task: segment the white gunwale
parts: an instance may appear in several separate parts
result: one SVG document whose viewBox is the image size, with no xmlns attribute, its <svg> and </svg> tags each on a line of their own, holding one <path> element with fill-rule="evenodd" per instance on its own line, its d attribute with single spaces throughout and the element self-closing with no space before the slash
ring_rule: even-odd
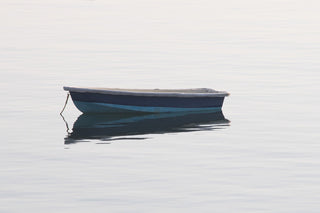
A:
<svg viewBox="0 0 320 213">
<path fill-rule="evenodd" d="M 116 95 L 121 95 L 144 96 L 153 96 L 176 97 L 225 97 L 229 95 L 230 94 L 224 91 L 217 91 L 212 89 L 206 88 L 183 89 L 129 89 L 111 88 L 107 88 L 85 87 L 68 87 L 66 86 L 62 88 L 66 91 L 72 92 L 91 93 L 107 94 Z"/>
</svg>

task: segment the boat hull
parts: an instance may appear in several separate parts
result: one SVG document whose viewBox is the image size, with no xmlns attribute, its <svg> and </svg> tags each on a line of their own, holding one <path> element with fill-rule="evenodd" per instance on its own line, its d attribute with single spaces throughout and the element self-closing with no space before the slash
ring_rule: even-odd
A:
<svg viewBox="0 0 320 213">
<path fill-rule="evenodd" d="M 213 111 L 211 112 L 220 111 L 222 107 L 216 107 L 194 108 L 188 108 L 166 107 L 156 107 L 136 106 L 122 105 L 114 104 L 98 103 L 92 102 L 88 102 L 74 101 L 75 106 L 82 112 L 85 113 L 133 113 L 137 112 L 154 113 L 158 113 L 179 112 L 186 112 L 207 111 Z"/>
<path fill-rule="evenodd" d="M 103 94 L 99 93 L 78 92 L 74 92 L 70 91 L 71 96 L 73 101 L 75 105 L 81 112 L 86 113 L 124 113 L 137 112 L 152 113 L 175 112 L 209 111 L 217 111 L 221 110 L 224 101 L 224 97 L 162 97 L 148 96 L 126 95 Z"/>
</svg>

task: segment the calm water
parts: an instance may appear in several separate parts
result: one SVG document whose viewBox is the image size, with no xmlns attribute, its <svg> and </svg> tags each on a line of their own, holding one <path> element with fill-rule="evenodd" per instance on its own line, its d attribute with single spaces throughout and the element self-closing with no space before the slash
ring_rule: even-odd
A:
<svg viewBox="0 0 320 213">
<path fill-rule="evenodd" d="M 320 212 L 320 139 L 319 135 L 320 79 L 320 5 L 318 1 L 276 0 L 206 1 L 172 0 L 155 1 L 49 0 L 40 1 L 2 0 L 0 4 L 0 95 L 1 99 L 0 114 L 1 147 L 0 152 L 0 213 L 32 212 L 130 212 L 244 212 Z M 61 86 L 94 86 L 136 88 L 178 88 L 207 87 L 230 92 L 231 96 L 226 98 L 222 114 L 172 117 L 115 116 L 111 117 L 83 116 L 70 101 L 64 113 L 69 130 L 59 114 L 67 97 Z"/>
</svg>

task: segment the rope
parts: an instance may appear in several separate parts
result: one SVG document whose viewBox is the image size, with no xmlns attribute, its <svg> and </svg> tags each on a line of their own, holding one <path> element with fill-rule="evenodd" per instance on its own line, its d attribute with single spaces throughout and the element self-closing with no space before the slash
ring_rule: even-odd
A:
<svg viewBox="0 0 320 213">
<path fill-rule="evenodd" d="M 67 96 L 64 106 L 61 112 L 60 113 L 61 117 L 64 110 L 65 109 L 68 102 L 68 100 L 70 95 L 68 92 Z"/>
<path fill-rule="evenodd" d="M 67 122 L 62 114 L 60 114 L 65 124 L 67 129 L 66 131 L 69 135 L 69 127 Z"/>
</svg>

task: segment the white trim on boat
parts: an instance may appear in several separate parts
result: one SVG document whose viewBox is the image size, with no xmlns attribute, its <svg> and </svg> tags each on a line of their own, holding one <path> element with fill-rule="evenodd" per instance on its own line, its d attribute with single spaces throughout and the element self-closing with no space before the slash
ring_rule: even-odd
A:
<svg viewBox="0 0 320 213">
<path fill-rule="evenodd" d="M 155 96 L 178 97 L 225 97 L 229 95 L 229 93 L 222 91 L 217 91 L 212 89 L 206 88 L 184 89 L 130 89 L 108 88 L 98 88 L 76 87 L 68 87 L 66 86 L 62 88 L 67 91 L 73 92 L 92 93 L 108 94 L 115 95 L 121 95 L 144 96 Z"/>
</svg>

